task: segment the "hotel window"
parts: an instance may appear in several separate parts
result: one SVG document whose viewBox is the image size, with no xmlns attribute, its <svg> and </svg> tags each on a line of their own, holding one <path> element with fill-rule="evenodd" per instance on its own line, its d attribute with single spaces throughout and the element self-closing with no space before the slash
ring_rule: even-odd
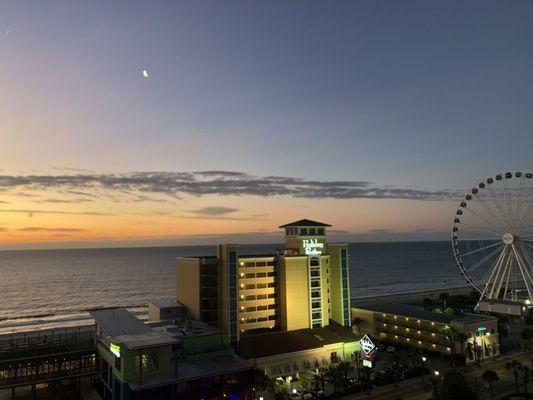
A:
<svg viewBox="0 0 533 400">
<path fill-rule="evenodd" d="M 271 293 L 267 295 L 269 296 L 268 297 L 269 299 L 276 298 L 276 294 L 275 293 Z"/>
<path fill-rule="evenodd" d="M 265 272 L 260 272 L 262 273 L 258 273 L 257 272 L 256 277 L 259 278 L 267 277 L 267 273 Z"/>
<path fill-rule="evenodd" d="M 256 287 L 256 285 L 254 284 L 247 284 L 246 286 L 245 284 L 245 288 L 246 290 L 255 289 Z"/>
<path fill-rule="evenodd" d="M 276 304 L 272 304 L 268 306 L 269 311 L 270 310 L 277 309 L 277 308 Z"/>
<path fill-rule="evenodd" d="M 268 287 L 271 288 L 275 288 L 277 286 L 275 282 L 270 282 L 272 283 L 268 283 Z"/>
<path fill-rule="evenodd" d="M 251 312 L 256 311 L 256 307 L 246 307 L 246 312 Z"/>
<path fill-rule="evenodd" d="M 256 286 L 257 289 L 267 288 L 267 284 L 265 283 L 258 283 Z"/>
<path fill-rule="evenodd" d="M 317 228 L 317 235 L 324 236 L 325 233 L 324 228 Z"/>
<path fill-rule="evenodd" d="M 158 370 L 158 353 L 151 353 L 147 354 L 143 354 L 142 357 L 142 367 L 143 371 L 154 371 Z M 135 356 L 134 360 L 134 364 L 135 372 L 138 373 L 140 372 L 140 358 L 139 356 Z"/>
<path fill-rule="evenodd" d="M 247 301 L 256 300 L 256 296 L 254 295 L 249 295 L 245 297 L 246 302 Z"/>
<path fill-rule="evenodd" d="M 269 309 L 268 308 L 268 306 L 266 305 L 260 305 L 262 306 L 257 306 L 257 311 L 261 311 Z"/>
<path fill-rule="evenodd" d="M 269 297 L 265 294 L 260 294 L 256 296 L 257 300 L 266 299 Z"/>
<path fill-rule="evenodd" d="M 276 277 L 277 275 L 277 273 L 275 272 L 268 272 L 267 275 L 269 277 Z"/>
<path fill-rule="evenodd" d="M 246 262 L 245 265 L 246 268 L 255 267 L 255 263 L 253 262 Z"/>
<path fill-rule="evenodd" d="M 246 273 L 244 277 L 247 278 L 255 278 L 255 273 Z"/>
<path fill-rule="evenodd" d="M 316 231 L 315 228 L 310 228 L 309 231 L 309 235 L 316 235 Z"/>
<path fill-rule="evenodd" d="M 305 236 L 309 235 L 308 234 L 308 232 L 307 228 L 301 228 L 300 231 L 300 235 Z"/>
</svg>

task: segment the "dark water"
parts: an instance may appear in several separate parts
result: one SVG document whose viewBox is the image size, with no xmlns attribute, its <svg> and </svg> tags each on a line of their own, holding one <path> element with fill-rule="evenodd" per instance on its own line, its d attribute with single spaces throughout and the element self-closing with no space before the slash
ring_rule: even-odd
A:
<svg viewBox="0 0 533 400">
<path fill-rule="evenodd" d="M 175 258 L 181 256 L 214 255 L 215 246 L 186 247 L 52 250 L 0 252 L 0 332 L 17 329 L 23 326 L 34 328 L 78 323 L 87 318 L 86 309 L 115 306 L 128 307 L 139 313 L 145 312 L 144 305 L 151 298 L 175 296 Z M 356 297 L 385 293 L 420 290 L 461 285 L 465 284 L 454 262 L 450 242 L 405 242 L 401 243 L 350 243 L 351 296 Z M 271 253 L 281 245 L 240 245 L 240 254 Z"/>
</svg>

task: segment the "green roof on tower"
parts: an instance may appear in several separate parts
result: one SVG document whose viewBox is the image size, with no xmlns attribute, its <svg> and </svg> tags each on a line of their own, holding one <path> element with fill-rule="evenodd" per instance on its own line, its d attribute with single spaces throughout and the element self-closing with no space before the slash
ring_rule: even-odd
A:
<svg viewBox="0 0 533 400">
<path fill-rule="evenodd" d="M 280 226 L 278 227 L 280 228 L 293 227 L 331 227 L 331 225 L 306 219 L 302 219 L 297 221 Z"/>
</svg>

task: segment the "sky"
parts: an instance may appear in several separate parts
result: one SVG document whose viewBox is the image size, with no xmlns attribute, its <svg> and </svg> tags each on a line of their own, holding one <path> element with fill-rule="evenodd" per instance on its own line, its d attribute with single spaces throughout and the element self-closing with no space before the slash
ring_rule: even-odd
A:
<svg viewBox="0 0 533 400">
<path fill-rule="evenodd" d="M 333 224 L 331 235 L 347 241 L 416 240 L 449 240 L 454 213 L 463 193 L 484 178 L 500 172 L 531 170 L 533 107 L 533 1 L 313 1 L 57 1 L 3 0 L 0 4 L 0 249 L 62 247 L 202 244 L 224 242 L 281 242 L 280 225 L 303 217 Z"/>
</svg>

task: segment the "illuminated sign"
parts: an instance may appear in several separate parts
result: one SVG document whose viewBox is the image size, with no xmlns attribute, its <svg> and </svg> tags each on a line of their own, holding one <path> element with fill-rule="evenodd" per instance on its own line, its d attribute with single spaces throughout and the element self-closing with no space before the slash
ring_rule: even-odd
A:
<svg viewBox="0 0 533 400">
<path fill-rule="evenodd" d="M 367 335 L 364 335 L 360 340 L 359 342 L 362 350 L 365 354 L 366 355 L 373 351 L 375 349 L 375 345 L 373 343 Z"/>
<path fill-rule="evenodd" d="M 318 242 L 318 240 L 316 239 L 304 239 L 302 243 L 305 251 L 306 256 L 307 255 L 318 255 L 322 254 L 322 250 L 324 247 L 324 243 Z"/>
<path fill-rule="evenodd" d="M 116 357 L 120 358 L 121 354 L 120 353 L 120 346 L 116 345 L 117 344 L 110 343 L 110 350 Z"/>
<path fill-rule="evenodd" d="M 372 368 L 373 366 L 372 362 L 371 360 L 363 359 L 362 364 L 365 367 Z"/>
<path fill-rule="evenodd" d="M 477 328 L 478 332 L 483 332 L 487 330 L 487 328 L 483 326 Z"/>
</svg>

